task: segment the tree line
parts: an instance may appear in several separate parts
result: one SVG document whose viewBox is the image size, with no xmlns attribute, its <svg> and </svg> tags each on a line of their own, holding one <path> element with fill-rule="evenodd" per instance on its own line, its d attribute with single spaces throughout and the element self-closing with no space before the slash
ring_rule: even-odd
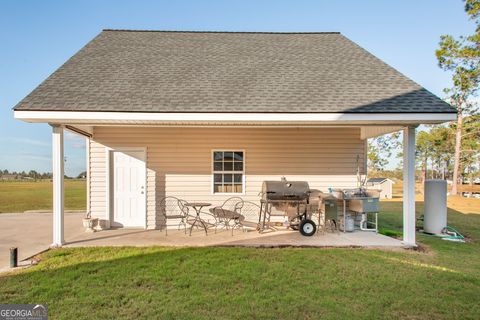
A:
<svg viewBox="0 0 480 320">
<path fill-rule="evenodd" d="M 13 176 L 14 179 L 31 179 L 35 180 L 48 179 L 52 179 L 53 175 L 51 172 L 45 172 L 41 173 L 34 170 L 31 170 L 27 172 L 25 171 L 10 171 L 7 169 L 1 170 L 0 168 L 0 178 L 2 177 L 9 176 Z M 86 173 L 85 171 L 76 176 L 77 179 L 81 179 L 86 177 Z M 69 179 L 73 178 L 66 175 L 65 174 L 65 178 Z"/>
</svg>

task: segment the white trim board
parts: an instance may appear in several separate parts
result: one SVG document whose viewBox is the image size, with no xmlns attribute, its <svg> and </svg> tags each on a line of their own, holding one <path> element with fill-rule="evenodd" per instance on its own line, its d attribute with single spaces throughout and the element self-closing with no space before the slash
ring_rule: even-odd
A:
<svg viewBox="0 0 480 320">
<path fill-rule="evenodd" d="M 65 111 L 14 111 L 14 118 L 28 122 L 38 122 L 78 124 L 78 123 L 87 124 L 161 124 L 188 125 L 203 124 L 207 125 L 266 124 L 290 125 L 313 124 L 408 124 L 439 123 L 456 120 L 456 114 L 452 113 L 336 113 L 212 113 L 152 113 L 130 112 L 87 112 Z"/>
</svg>

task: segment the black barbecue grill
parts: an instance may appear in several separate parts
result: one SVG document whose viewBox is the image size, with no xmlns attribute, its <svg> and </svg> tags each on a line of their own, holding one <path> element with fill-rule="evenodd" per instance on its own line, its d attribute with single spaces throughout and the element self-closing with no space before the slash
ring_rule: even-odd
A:
<svg viewBox="0 0 480 320">
<path fill-rule="evenodd" d="M 284 177 L 279 181 L 264 181 L 262 186 L 261 197 L 261 213 L 259 219 L 261 230 L 265 229 L 266 223 L 270 223 L 270 217 L 275 215 L 272 212 L 272 208 L 286 212 L 289 216 L 289 227 L 295 230 L 299 230 L 302 235 L 309 236 L 313 235 L 316 230 L 316 225 L 309 217 L 307 208 L 310 194 L 310 189 L 308 183 L 304 181 L 287 181 Z"/>
</svg>

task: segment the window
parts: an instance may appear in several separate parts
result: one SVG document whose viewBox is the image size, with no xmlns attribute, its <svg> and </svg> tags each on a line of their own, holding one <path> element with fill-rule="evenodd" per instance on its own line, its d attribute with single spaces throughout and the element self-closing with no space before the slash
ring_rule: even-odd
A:
<svg viewBox="0 0 480 320">
<path fill-rule="evenodd" d="M 213 193 L 243 193 L 244 187 L 243 183 L 244 169 L 244 151 L 213 151 Z"/>
</svg>

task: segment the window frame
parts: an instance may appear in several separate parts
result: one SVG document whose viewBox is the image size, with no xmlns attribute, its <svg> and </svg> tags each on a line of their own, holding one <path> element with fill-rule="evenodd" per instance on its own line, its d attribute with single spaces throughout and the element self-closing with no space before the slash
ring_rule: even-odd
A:
<svg viewBox="0 0 480 320">
<path fill-rule="evenodd" d="M 244 149 L 238 149 L 232 148 L 226 149 L 218 148 L 216 149 L 211 149 L 210 157 L 211 165 L 211 195 L 229 195 L 233 196 L 238 195 L 246 195 L 245 189 L 246 185 L 246 153 Z M 224 171 L 226 170 L 218 171 L 214 171 L 214 152 L 243 152 L 243 171 Z M 215 192 L 215 181 L 214 177 L 215 173 L 219 174 L 230 173 L 235 174 L 242 173 L 242 192 Z"/>
</svg>

